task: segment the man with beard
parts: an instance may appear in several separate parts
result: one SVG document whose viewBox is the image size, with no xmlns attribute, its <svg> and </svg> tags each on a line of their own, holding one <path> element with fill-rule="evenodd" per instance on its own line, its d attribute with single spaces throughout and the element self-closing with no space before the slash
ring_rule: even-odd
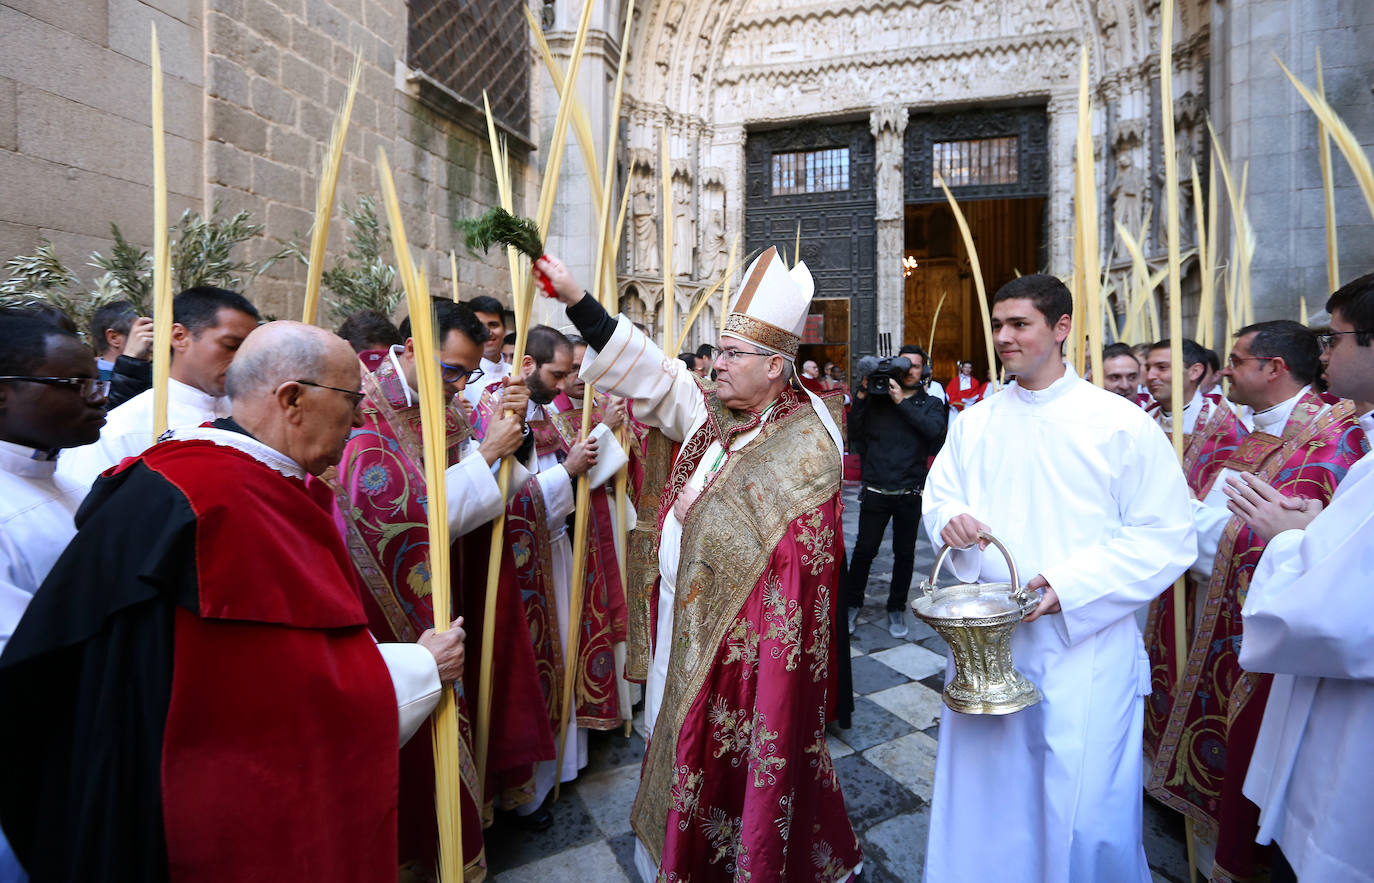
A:
<svg viewBox="0 0 1374 883">
<path fill-rule="evenodd" d="M 921 518 L 921 499 L 929 458 L 936 454 L 947 430 L 948 410 L 943 400 L 926 392 L 926 366 L 924 350 L 905 355 L 908 366 L 900 380 L 889 377 L 884 391 L 869 393 L 872 376 L 861 379 L 849 419 L 849 442 L 862 461 L 862 483 L 858 532 L 850 565 L 846 600 L 849 632 L 854 633 L 863 604 L 871 566 L 890 520 L 892 524 L 893 565 L 886 608 L 886 626 L 893 639 L 907 637 L 906 607 L 914 566 L 915 549 Z"/>
<path fill-rule="evenodd" d="M 1204 829 L 1203 841 L 1216 843 L 1214 864 L 1204 857 L 1199 866 L 1216 880 L 1246 879 L 1263 873 L 1268 855 L 1254 846 L 1259 813 L 1241 791 L 1273 677 L 1243 670 L 1237 658 L 1242 641 L 1241 605 L 1267 540 L 1228 509 L 1230 478 L 1249 472 L 1284 495 L 1326 502 L 1353 463 L 1363 454 L 1364 439 L 1350 403 L 1311 388 L 1319 369 L 1320 347 L 1315 334 L 1295 321 L 1271 321 L 1248 326 L 1239 331 L 1223 375 L 1230 380 L 1229 400 L 1241 406 L 1237 417 L 1251 430 L 1223 464 L 1202 501 L 1193 503 L 1199 552 L 1190 572 L 1202 586 L 1187 665 L 1179 681 L 1147 785 L 1152 795 L 1188 816 Z"/>
<path fill-rule="evenodd" d="M 814 285 L 804 263 L 789 272 L 771 247 L 750 266 L 720 335 L 713 386 L 665 354 L 623 315 L 614 319 L 580 288 L 560 260 L 546 256 L 535 263 L 535 272 L 550 282 L 589 347 L 580 374 L 597 388 L 632 399 L 635 416 L 681 444 L 661 498 L 658 570 L 644 719 L 649 738 L 631 822 L 637 836 L 636 865 L 642 879 L 841 881 L 853 874 L 863 857 L 848 818 L 824 731 L 837 691 L 833 641 L 839 560 L 844 550 L 840 524 L 841 436 L 824 403 L 795 382 L 795 363 Z"/>
<path fill-rule="evenodd" d="M 1186 484 L 1169 443 L 1139 407 L 1080 379 L 1062 357 L 1062 344 L 1073 330 L 1072 297 L 1062 282 L 1051 276 L 1029 274 L 1006 284 L 993 296 L 992 336 L 1002 363 L 1016 382 L 957 418 L 925 484 L 925 524 L 930 535 L 952 548 L 953 572 L 961 582 L 1008 582 L 1011 576 L 1002 555 L 987 546 L 986 534 L 1003 541 L 1042 599 L 1010 638 L 1016 667 L 1043 692 L 1042 701 L 1013 715 L 962 714 L 943 709 L 924 879 L 933 883 L 981 880 L 1082 883 L 1150 880 L 1142 843 L 1141 724 L 1146 668 L 1134 614 L 1186 568 L 1195 555 Z M 998 849 L 987 849 L 987 821 L 1002 817 L 1019 821 L 997 828 Z"/>
<path fill-rule="evenodd" d="M 1369 592 L 1368 575 L 1374 568 L 1374 460 L 1367 455 L 1354 464 L 1326 507 L 1280 495 L 1248 474 L 1231 483 L 1231 511 L 1269 541 L 1251 582 L 1242 613 L 1245 635 L 1239 661 L 1246 671 L 1275 673 L 1243 791 L 1260 809 L 1258 843 L 1277 843 L 1273 880 L 1374 881 L 1374 843 L 1365 824 L 1374 783 L 1374 767 L 1368 747 L 1374 738 L 1374 660 L 1368 626 L 1374 619 L 1374 593 Z M 1341 288 L 1326 302 L 1332 325 L 1324 337 L 1324 375 L 1332 394 L 1361 403 L 1361 425 L 1368 438 L 1374 428 L 1374 326 L 1374 277 L 1371 273 Z M 1289 504 L 1306 503 L 1296 512 Z"/>
<path fill-rule="evenodd" d="M 98 481 L 77 515 L 77 533 L 42 584 L 0 659 L 0 704 L 12 725 L 0 728 L 0 748 L 10 763 L 0 785 L 0 822 L 33 880 L 227 881 L 314 878 L 362 883 L 395 878 L 397 749 L 433 709 L 442 685 L 462 675 L 463 629 L 423 633 L 416 644 L 377 644 L 369 634 L 346 551 L 327 510 L 304 482 L 337 462 L 351 428 L 360 424 L 357 358 L 347 343 L 316 327 L 279 321 L 253 333 L 226 378 L 234 417 L 178 431 Z"/>
</svg>

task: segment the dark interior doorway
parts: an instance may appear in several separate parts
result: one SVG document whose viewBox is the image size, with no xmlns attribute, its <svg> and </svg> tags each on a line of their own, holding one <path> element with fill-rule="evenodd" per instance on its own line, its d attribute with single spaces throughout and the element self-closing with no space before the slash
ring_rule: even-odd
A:
<svg viewBox="0 0 1374 883">
<path fill-rule="evenodd" d="M 907 204 L 905 214 L 905 287 L 904 338 L 930 350 L 934 378 L 945 384 L 954 376 L 957 360 L 966 358 L 973 362 L 975 376 L 985 380 L 988 375 L 987 349 L 969 258 L 952 211 L 947 203 Z M 1044 197 L 972 200 L 960 203 L 975 243 L 988 297 L 1014 277 L 1037 272 L 1043 237 Z"/>
</svg>

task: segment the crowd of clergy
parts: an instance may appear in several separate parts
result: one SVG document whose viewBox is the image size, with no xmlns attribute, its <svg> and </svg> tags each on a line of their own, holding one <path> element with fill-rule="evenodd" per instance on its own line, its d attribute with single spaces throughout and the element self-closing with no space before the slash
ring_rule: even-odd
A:
<svg viewBox="0 0 1374 883">
<path fill-rule="evenodd" d="M 625 317 L 610 316 L 555 257 L 533 268 L 565 308 L 569 327 L 530 326 L 518 364 L 510 314 L 492 297 L 432 302 L 449 456 L 444 468 L 456 621 L 435 630 L 417 347 L 408 321 L 355 313 L 337 331 L 262 317 L 241 293 L 196 287 L 174 297 L 165 435 L 153 436 L 152 323 L 124 303 L 101 309 L 88 330 L 49 310 L 0 314 L 0 703 L 6 772 L 0 785 L 0 881 L 434 880 L 438 846 L 431 713 L 447 690 L 459 707 L 463 861 L 469 881 L 486 876 L 484 834 L 549 828 L 555 789 L 586 766 L 589 730 L 625 731 L 641 710 L 648 743 L 632 817 L 640 876 L 652 880 L 861 880 L 864 864 L 825 735 L 852 707 L 844 610 L 843 424 L 850 389 L 835 366 L 796 361 L 814 285 L 803 263 L 788 269 L 771 249 L 749 267 L 716 344 L 677 358 Z M 1150 881 L 1142 842 L 1142 793 L 1186 816 L 1191 859 L 1210 880 L 1374 881 L 1374 840 L 1363 831 L 1374 804 L 1374 487 L 1374 273 L 1331 294 L 1320 322 L 1265 321 L 1239 330 L 1225 358 L 1184 339 L 1181 409 L 1173 399 L 1171 341 L 1107 347 L 1096 386 L 1061 357 L 1075 323 L 1069 291 L 1053 276 L 1020 276 L 992 296 L 992 329 L 1004 382 L 977 379 L 966 361 L 942 391 L 952 416 L 922 492 L 925 532 L 961 582 L 1007 581 L 1010 567 L 987 537 L 1003 542 L 1040 601 L 1013 635 L 1012 655 L 1044 700 L 1011 715 L 942 714 L 926 855 L 925 880 Z M 483 632 L 495 652 L 484 757 L 476 751 Z M 501 549 L 493 600 L 487 580 L 492 548 Z M 1182 461 L 1169 439 L 1182 414 Z M 587 548 L 572 548 L 581 519 Z"/>
</svg>

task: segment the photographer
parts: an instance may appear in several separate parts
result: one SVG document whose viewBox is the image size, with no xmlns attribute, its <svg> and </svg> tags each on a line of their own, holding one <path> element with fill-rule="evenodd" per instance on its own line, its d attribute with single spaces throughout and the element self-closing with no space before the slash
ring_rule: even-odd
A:
<svg viewBox="0 0 1374 883">
<path fill-rule="evenodd" d="M 847 603 L 849 631 L 854 633 L 870 570 L 889 520 L 893 522 L 893 570 L 887 606 L 888 632 L 896 639 L 908 634 L 904 611 L 914 566 L 914 549 L 921 517 L 921 494 L 930 457 L 938 451 L 946 433 L 947 411 L 943 395 L 931 395 L 929 361 L 922 348 L 906 346 L 903 356 L 880 360 L 865 358 L 860 364 L 861 380 L 849 418 L 849 438 L 863 465 L 858 534 L 851 563 Z"/>
</svg>

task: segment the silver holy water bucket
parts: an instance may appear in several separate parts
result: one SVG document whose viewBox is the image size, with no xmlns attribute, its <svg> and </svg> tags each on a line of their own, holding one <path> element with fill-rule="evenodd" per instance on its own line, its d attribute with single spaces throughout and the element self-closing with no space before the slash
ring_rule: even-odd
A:
<svg viewBox="0 0 1374 883">
<path fill-rule="evenodd" d="M 1042 692 L 1016 669 L 1012 659 L 1010 642 L 1014 629 L 1039 603 L 1040 593 L 1027 592 L 1019 583 L 1016 566 L 1004 544 L 985 532 L 979 535 L 997 547 L 1006 559 L 1012 582 L 936 586 L 937 578 L 951 547 L 941 549 L 928 580 L 921 583 L 922 595 L 910 604 L 916 617 L 929 624 L 952 649 L 956 672 L 943 691 L 945 705 L 960 713 L 1001 715 L 1020 711 L 1042 701 Z"/>
</svg>

